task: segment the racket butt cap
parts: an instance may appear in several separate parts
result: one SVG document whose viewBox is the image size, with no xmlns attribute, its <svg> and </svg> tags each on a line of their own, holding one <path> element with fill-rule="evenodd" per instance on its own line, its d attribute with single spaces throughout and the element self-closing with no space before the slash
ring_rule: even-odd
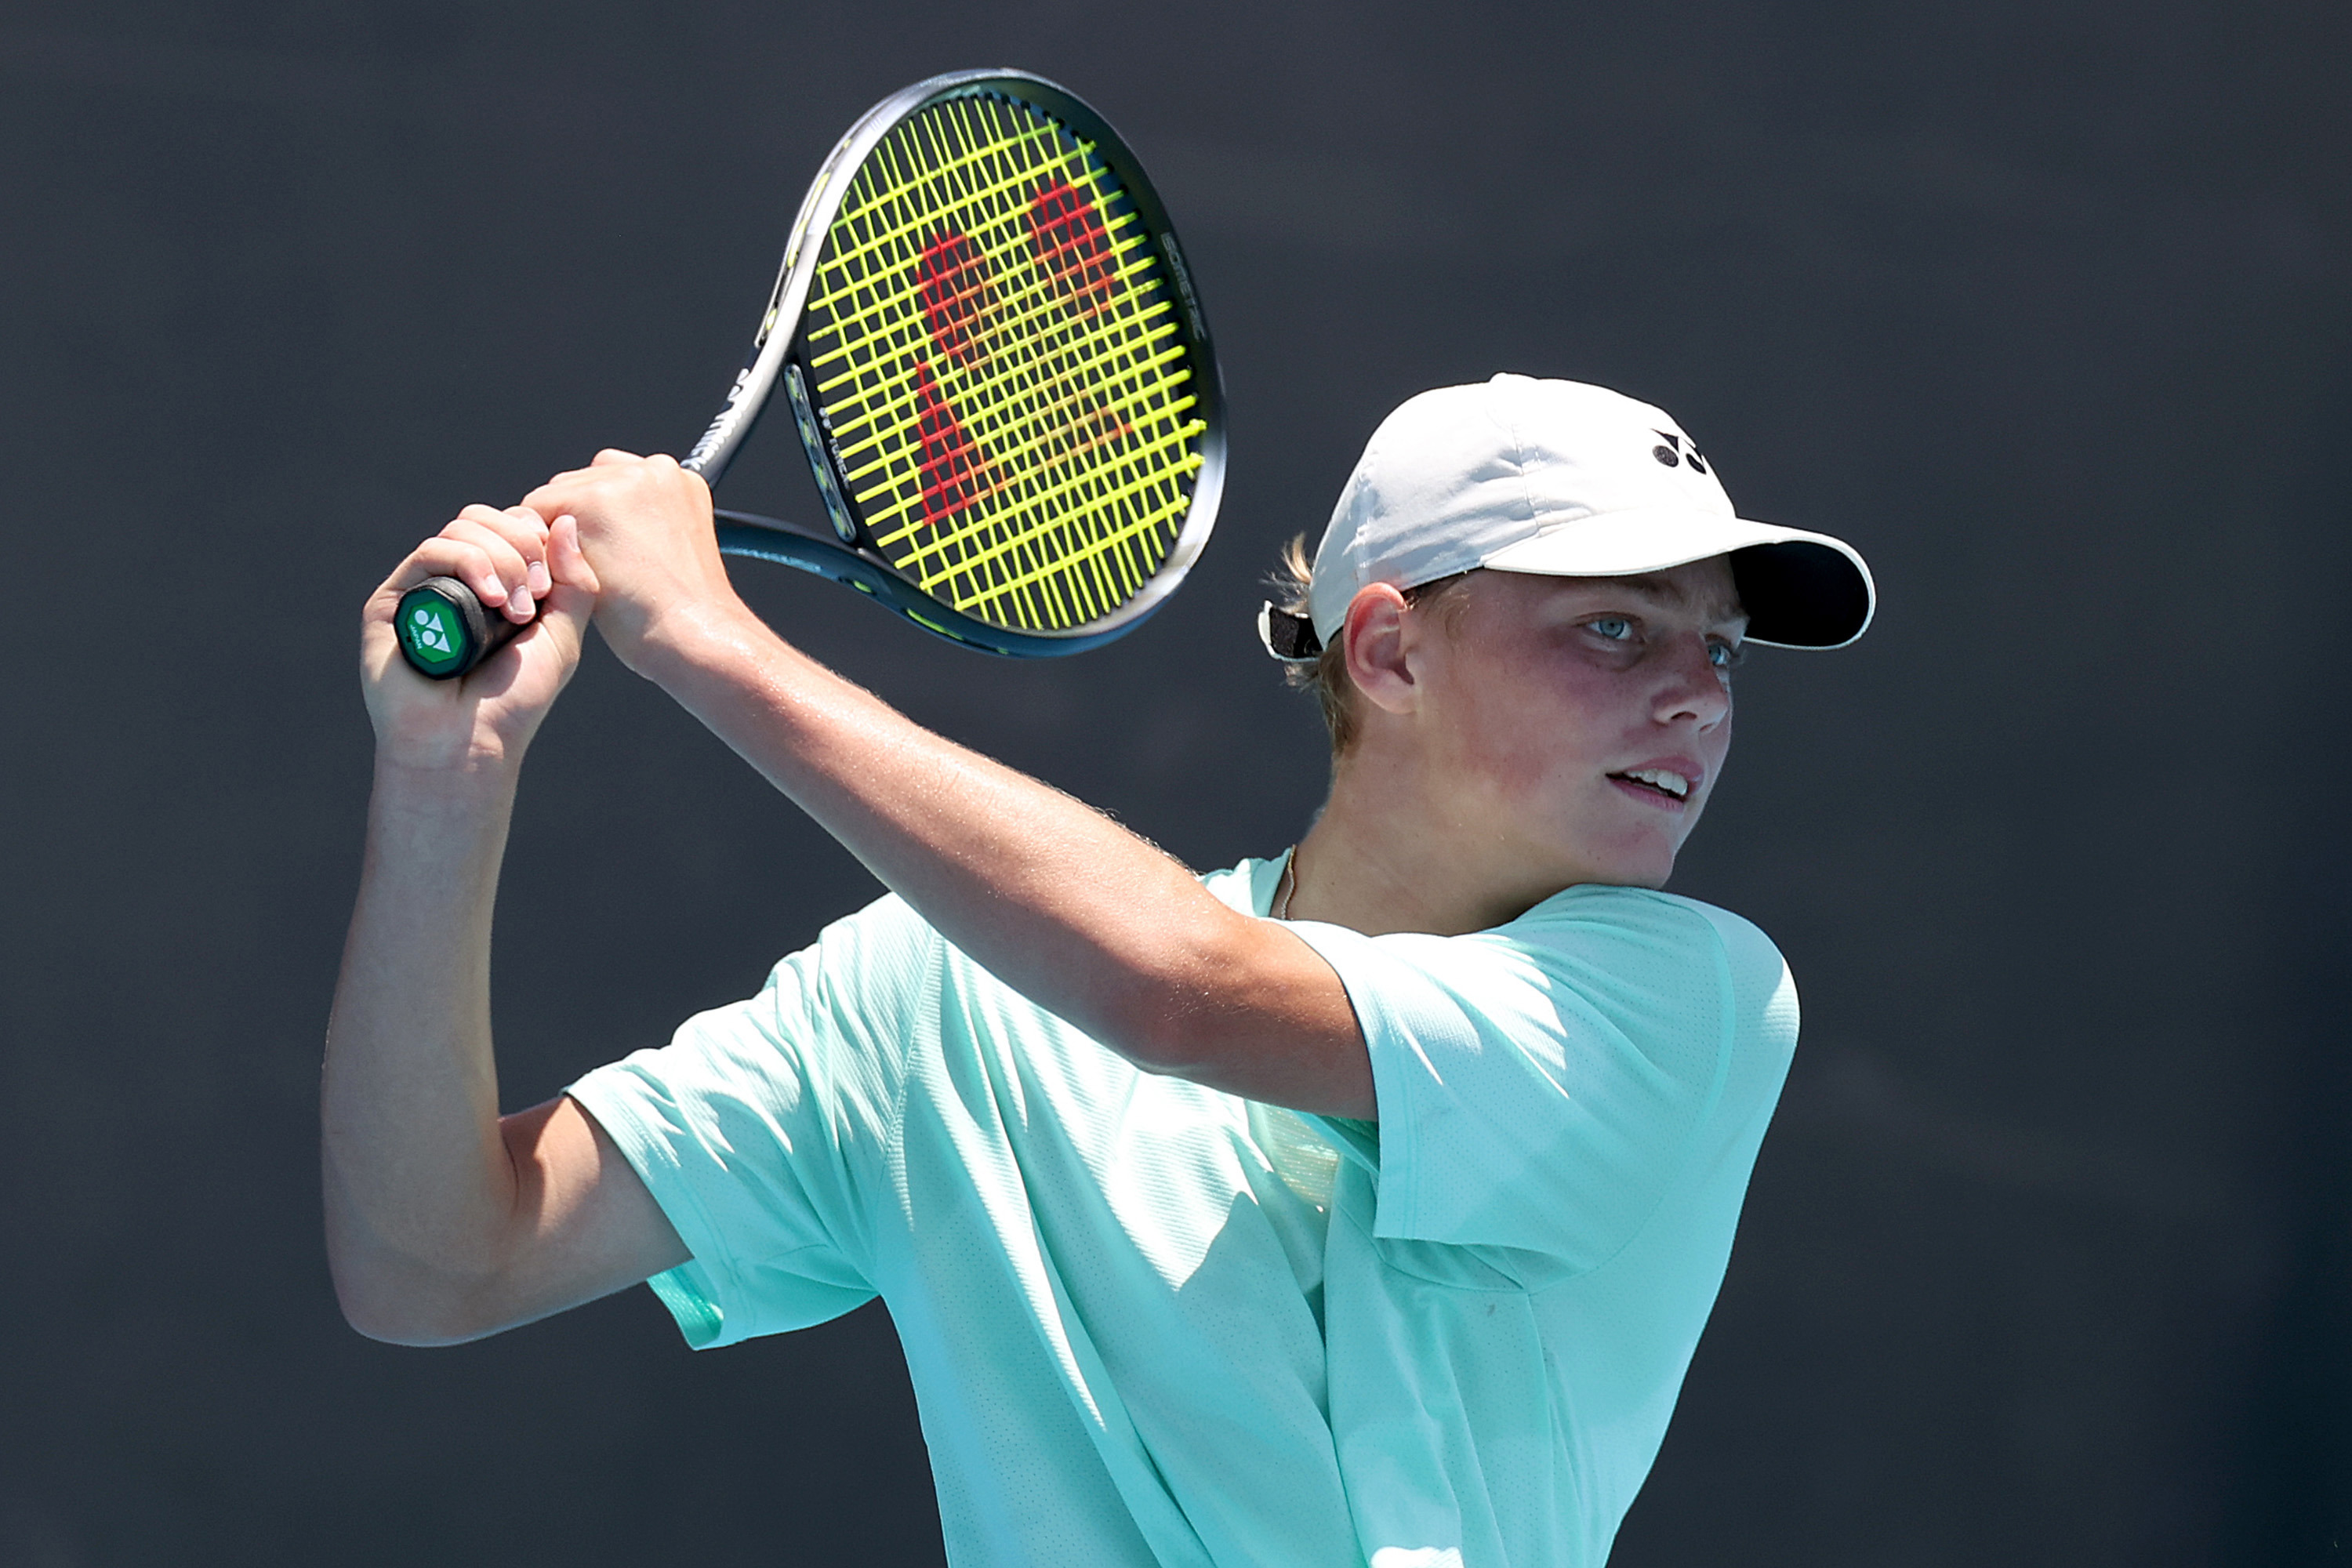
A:
<svg viewBox="0 0 2352 1568">
<path fill-rule="evenodd" d="M 462 679 L 520 629 L 501 616 L 493 617 L 470 588 L 456 578 L 436 575 L 417 584 L 403 595 L 394 613 L 394 629 L 403 655 L 412 668 L 431 679 Z"/>
</svg>

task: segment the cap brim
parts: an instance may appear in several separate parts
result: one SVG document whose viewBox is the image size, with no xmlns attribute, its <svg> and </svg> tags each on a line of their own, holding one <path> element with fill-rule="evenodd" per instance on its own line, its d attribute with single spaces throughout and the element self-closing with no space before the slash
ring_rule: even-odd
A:
<svg viewBox="0 0 2352 1568">
<path fill-rule="evenodd" d="M 1641 510 L 1596 513 L 1517 542 L 1486 557 L 1479 564 L 1488 569 L 1551 575 L 1618 576 L 1656 572 L 1718 555 L 1728 555 L 1743 606 L 1749 618 L 1746 640 L 1769 646 L 1828 649 L 1850 644 L 1864 632 L 1874 612 L 1874 588 L 1865 563 L 1851 546 L 1831 536 L 1706 512 Z"/>
</svg>

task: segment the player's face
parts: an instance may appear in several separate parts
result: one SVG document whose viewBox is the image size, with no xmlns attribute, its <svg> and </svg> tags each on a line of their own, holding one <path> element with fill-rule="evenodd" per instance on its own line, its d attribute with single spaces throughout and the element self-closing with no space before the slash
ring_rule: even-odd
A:
<svg viewBox="0 0 2352 1568">
<path fill-rule="evenodd" d="M 1424 668 L 1439 762 L 1454 807 L 1489 827 L 1500 861 L 1551 888 L 1582 881 L 1654 887 L 1664 884 L 1720 773 L 1732 735 L 1730 671 L 1746 626 L 1727 558 L 1717 557 L 1636 578 L 1566 578 L 1488 571 L 1474 574 L 1454 591 L 1463 601 L 1429 609 L 1456 617 Z"/>
</svg>

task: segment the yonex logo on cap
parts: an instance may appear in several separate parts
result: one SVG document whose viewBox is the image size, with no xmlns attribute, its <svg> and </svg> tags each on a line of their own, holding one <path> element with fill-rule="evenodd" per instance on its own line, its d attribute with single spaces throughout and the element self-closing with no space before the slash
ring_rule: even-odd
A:
<svg viewBox="0 0 2352 1568">
<path fill-rule="evenodd" d="M 1653 448 L 1653 455 L 1660 464 L 1670 468 L 1686 462 L 1692 469 L 1704 476 L 1709 472 L 1708 467 L 1695 445 L 1688 443 L 1687 438 L 1672 432 L 1659 430 L 1655 432 L 1664 444 Z"/>
</svg>

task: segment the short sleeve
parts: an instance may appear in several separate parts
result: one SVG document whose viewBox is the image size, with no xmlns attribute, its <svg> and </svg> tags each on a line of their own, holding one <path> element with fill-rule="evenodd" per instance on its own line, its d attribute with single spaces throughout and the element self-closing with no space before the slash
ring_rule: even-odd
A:
<svg viewBox="0 0 2352 1568">
<path fill-rule="evenodd" d="M 1331 963 L 1347 989 L 1369 1045 L 1379 1109 L 1378 1129 L 1338 1128 L 1358 1151 L 1377 1150 L 1376 1237 L 1507 1248 L 1536 1252 L 1579 1274 L 1609 1261 L 1658 1206 L 1714 1118 L 1753 1115 L 1758 1107 L 1725 1101 L 1776 1092 L 1796 1038 L 1795 995 L 1777 950 L 1748 922 L 1693 901 L 1641 889 L 1577 887 L 1496 931 L 1453 938 L 1402 934 L 1375 937 L 1304 921 L 1293 927 Z"/>
<path fill-rule="evenodd" d="M 649 1282 L 696 1349 L 824 1322 L 872 1298 L 870 1201 L 881 1184 L 898 1134 L 908 1017 L 935 967 L 936 933 L 890 897 L 826 929 L 816 944 L 780 963 L 758 995 L 688 1019 L 667 1047 L 640 1051 L 585 1076 L 566 1091 L 614 1139 L 686 1245 L 693 1259 Z"/>
</svg>

